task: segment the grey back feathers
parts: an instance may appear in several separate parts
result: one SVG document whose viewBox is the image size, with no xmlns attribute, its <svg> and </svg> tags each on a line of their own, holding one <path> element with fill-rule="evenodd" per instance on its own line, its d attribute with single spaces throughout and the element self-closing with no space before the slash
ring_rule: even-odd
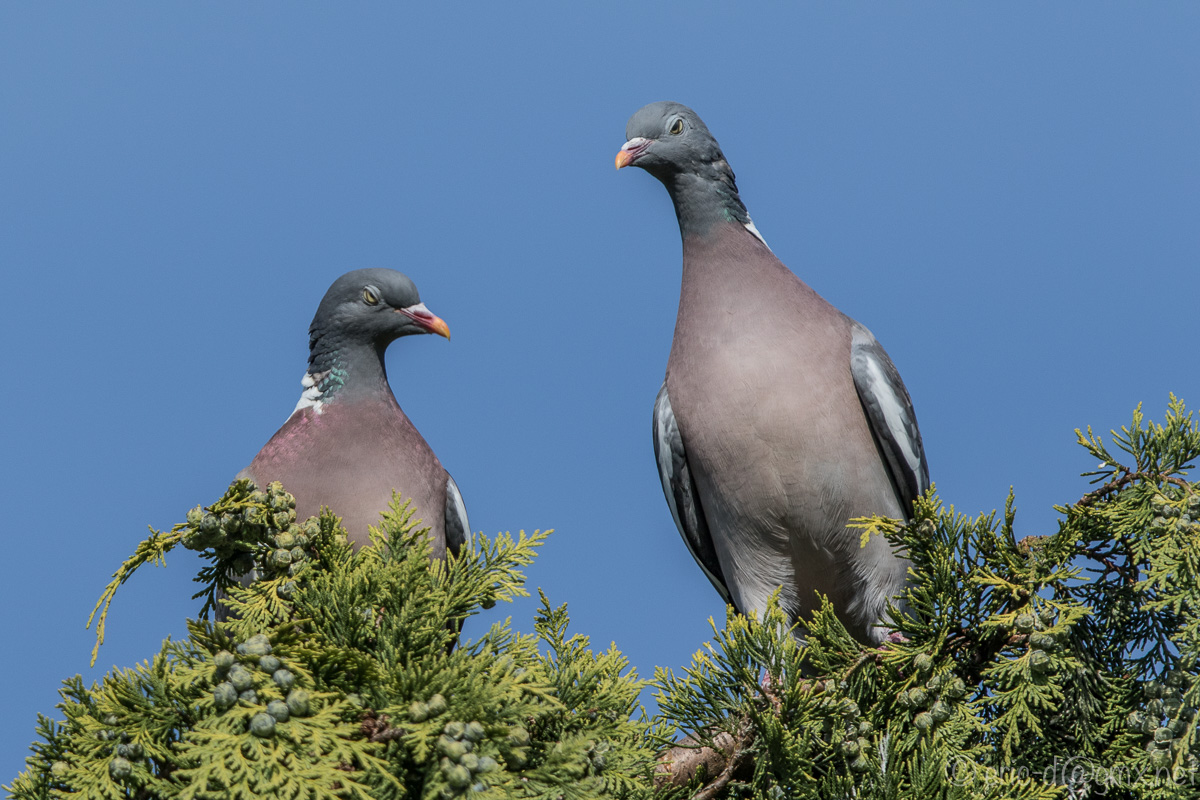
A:
<svg viewBox="0 0 1200 800">
<path fill-rule="evenodd" d="M 708 129 L 691 110 L 676 103 L 654 103 L 635 113 L 627 128 L 628 141 L 617 156 L 617 167 L 641 166 L 664 183 L 674 202 L 683 242 L 683 270 L 679 308 L 666 377 L 654 407 L 653 443 L 664 494 L 684 541 L 709 580 L 740 612 L 763 611 L 770 594 L 779 588 L 784 609 L 796 620 L 817 609 L 816 592 L 828 596 L 848 629 L 863 641 L 876 642 L 884 635 L 879 625 L 889 599 L 905 587 L 908 564 L 877 537 L 861 548 L 858 533 L 846 527 L 850 518 L 878 514 L 908 519 L 914 498 L 929 488 L 928 469 L 911 401 L 894 365 L 868 330 L 827 303 L 776 258 L 749 219 L 727 161 Z"/>
</svg>

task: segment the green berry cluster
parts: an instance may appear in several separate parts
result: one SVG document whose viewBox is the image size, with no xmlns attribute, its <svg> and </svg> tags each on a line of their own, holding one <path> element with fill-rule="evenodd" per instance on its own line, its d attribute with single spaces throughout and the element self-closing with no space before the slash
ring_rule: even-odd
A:
<svg viewBox="0 0 1200 800">
<path fill-rule="evenodd" d="M 1156 533 L 1164 533 L 1175 527 L 1179 532 L 1200 534 L 1200 495 L 1190 491 L 1175 499 L 1162 494 L 1156 495 L 1151 502 L 1151 509 L 1155 515 L 1150 524 L 1150 531 Z"/>
<path fill-rule="evenodd" d="M 291 523 L 272 537 L 271 543 L 275 548 L 268 558 L 268 568 L 276 576 L 281 576 L 286 573 L 289 577 L 295 577 L 310 557 L 309 545 L 319 532 L 319 523 L 315 518 L 311 518 L 301 525 Z M 282 599 L 290 599 L 295 590 L 295 583 L 290 581 L 281 585 L 278 591 Z"/>
<path fill-rule="evenodd" d="M 1025 638 L 1029 646 L 1028 661 L 1030 671 L 1033 676 L 1045 675 L 1053 671 L 1053 661 L 1051 654 L 1059 649 L 1061 643 L 1058 635 L 1047 630 L 1055 625 L 1056 613 L 1053 608 L 1044 607 L 1035 613 L 1032 609 L 1017 614 L 1014 620 L 1012 629 L 1014 633 Z"/>
<path fill-rule="evenodd" d="M 257 634 L 236 646 L 237 655 L 223 650 L 213 656 L 215 684 L 212 695 L 214 705 L 220 714 L 239 704 L 251 708 L 262 705 L 258 692 L 259 688 L 284 699 L 270 699 L 265 705 L 265 710 L 257 712 L 250 720 L 250 733 L 263 739 L 273 736 L 276 724 L 286 722 L 292 717 L 304 717 L 310 714 L 310 699 L 307 691 L 295 687 L 295 677 L 272 652 L 272 647 L 266 635 Z"/>
<path fill-rule="evenodd" d="M 862 718 L 861 709 L 855 701 L 849 698 L 844 698 L 839 701 L 837 710 L 842 718 L 842 739 L 839 750 L 850 762 L 851 769 L 857 772 L 864 772 L 869 769 L 870 763 L 866 755 L 871 744 L 867 738 L 872 732 L 874 727 L 870 721 Z"/>
<path fill-rule="evenodd" d="M 1181 670 L 1171 670 L 1160 680 L 1149 680 L 1143 688 L 1147 701 L 1144 709 L 1131 712 L 1126 721 L 1127 727 L 1131 732 L 1139 733 L 1147 737 L 1145 748 L 1154 769 L 1170 768 L 1173 761 L 1172 748 L 1197 714 L 1197 709 L 1185 705 L 1182 698 L 1187 690 L 1188 677 Z M 1200 767 L 1200 760 L 1190 753 L 1187 757 L 1187 765 L 1190 770 Z"/>
<path fill-rule="evenodd" d="M 284 528 L 295 522 L 295 499 L 276 482 L 269 485 L 266 492 L 252 487 L 249 494 L 228 502 L 219 503 L 207 509 L 197 506 L 186 513 L 187 529 L 182 538 L 183 545 L 193 550 L 218 549 L 229 540 L 245 542 L 259 541 L 266 537 L 270 528 Z"/>
<path fill-rule="evenodd" d="M 498 763 L 493 757 L 477 754 L 477 745 L 484 740 L 487 733 L 480 722 L 463 722 L 455 721 L 446 724 L 436 746 L 441 755 L 440 770 L 447 784 L 442 790 L 442 797 L 449 798 L 469 792 L 483 791 L 485 786 L 477 777 L 498 769 Z"/>
<path fill-rule="evenodd" d="M 967 684 L 959 677 L 947 673 L 931 674 L 934 666 L 932 656 L 922 653 L 914 657 L 913 664 L 915 674 L 926 679 L 924 685 L 914 686 L 899 694 L 898 700 L 901 705 L 914 713 L 913 723 L 921 732 L 929 732 L 936 725 L 947 721 L 954 715 L 954 704 L 967 694 Z"/>
<path fill-rule="evenodd" d="M 611 749 L 611 743 L 604 741 L 597 742 L 593 740 L 588 740 L 585 754 L 592 774 L 599 775 L 607 768 L 607 755 Z"/>
<path fill-rule="evenodd" d="M 439 693 L 434 695 L 426 702 L 415 701 L 410 707 L 408 713 L 410 721 L 415 723 L 419 723 L 440 715 L 446 711 L 447 703 L 443 695 Z"/>
<path fill-rule="evenodd" d="M 215 550 L 219 555 L 236 554 L 235 571 L 240 574 L 250 571 L 255 565 L 254 555 L 247 546 L 266 547 L 262 567 L 266 578 L 295 577 L 311 557 L 310 544 L 319 533 L 319 522 L 314 518 L 298 524 L 294 497 L 283 489 L 280 483 L 272 482 L 264 492 L 247 483 L 249 493 L 229 503 L 228 498 L 206 510 L 199 506 L 188 511 L 186 527 L 181 539 L 184 546 L 196 551 Z M 276 590 L 281 599 L 290 601 L 296 590 L 295 581 L 286 581 Z"/>
<path fill-rule="evenodd" d="M 121 781 L 131 777 L 134 763 L 145 760 L 145 752 L 142 744 L 133 741 L 127 732 L 115 730 L 120 720 L 114 715 L 109 715 L 103 721 L 107 727 L 97 732 L 96 737 L 103 742 L 116 742 L 108 750 L 113 756 L 108 765 L 109 776 L 114 780 Z M 55 762 L 51 768 L 52 773 L 57 768 L 60 773 L 64 773 L 68 768 L 67 762 Z"/>
</svg>

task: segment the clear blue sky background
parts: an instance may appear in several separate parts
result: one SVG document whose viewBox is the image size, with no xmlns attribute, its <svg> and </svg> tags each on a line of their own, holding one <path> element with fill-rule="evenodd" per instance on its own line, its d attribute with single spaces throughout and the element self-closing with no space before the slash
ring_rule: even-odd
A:
<svg viewBox="0 0 1200 800">
<path fill-rule="evenodd" d="M 646 173 L 612 169 L 628 115 L 650 100 L 675 99 L 696 108 L 724 147 L 754 220 L 778 255 L 831 302 L 872 329 L 899 367 L 915 402 L 934 478 L 945 500 L 970 513 L 995 509 L 1015 485 L 1022 536 L 1054 529 L 1053 504 L 1081 496 L 1092 460 L 1073 444 L 1075 426 L 1119 427 L 1139 401 L 1159 419 L 1171 390 L 1200 406 L 1196 324 L 1200 300 L 1200 12 L 1198 4 L 772 4 L 567 4 L 169 3 L 43 4 L 0 4 L 0 325 L 6 356 L 0 439 L 5 558 L 0 594 L 2 782 L 20 770 L 37 711 L 51 712 L 60 679 L 149 658 L 166 635 L 182 636 L 198 561 L 186 552 L 139 576 L 118 595 L 98 669 L 85 669 L 93 635 L 82 624 L 110 574 L 151 526 L 170 527 L 194 504 L 212 502 L 284 420 L 298 397 L 312 312 L 331 280 L 348 269 L 384 265 L 409 273 L 455 337 L 401 340 L 387 355 L 395 395 L 461 485 L 475 530 L 558 529 L 528 574 L 601 647 L 615 640 L 641 672 L 686 664 L 724 609 L 676 534 L 654 470 L 649 421 L 672 336 L 680 273 L 677 226 L 665 190 Z M 533 603 L 492 610 L 530 631 Z"/>
</svg>

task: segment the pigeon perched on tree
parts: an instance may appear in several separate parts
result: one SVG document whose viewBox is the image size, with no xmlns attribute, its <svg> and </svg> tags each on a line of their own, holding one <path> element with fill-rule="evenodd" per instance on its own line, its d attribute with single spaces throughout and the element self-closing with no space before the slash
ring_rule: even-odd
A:
<svg viewBox="0 0 1200 800">
<path fill-rule="evenodd" d="M 817 607 L 817 591 L 827 596 L 851 633 L 864 642 L 879 643 L 886 634 L 879 626 L 888 602 L 906 585 L 908 563 L 877 536 L 862 548 L 858 531 L 846 527 L 851 518 L 875 514 L 910 519 L 913 500 L 929 487 L 928 469 L 910 397 L 893 363 L 868 329 L 837 310 L 787 268 L 767 246 L 740 199 L 732 171 L 715 139 L 694 111 L 676 102 L 657 102 L 638 110 L 630 120 L 615 166 L 641 166 L 665 185 L 674 204 L 682 237 L 683 263 L 680 303 L 666 377 L 654 407 L 653 442 L 663 488 L 675 522 L 696 561 L 724 599 L 741 612 L 763 612 L 771 593 L 781 587 L 781 605 L 793 620 L 808 617 Z"/>
<path fill-rule="evenodd" d="M 302 382 L 303 392 L 292 414 L 238 477 L 251 479 L 260 487 L 277 480 L 294 496 L 299 519 L 317 514 L 324 505 L 340 516 L 354 546 L 369 545 L 368 525 L 379 525 L 381 512 L 388 509 L 393 490 L 411 500 L 421 524 L 430 528 L 433 556 L 442 559 L 447 551 L 457 553 L 470 531 L 463 500 L 452 478 L 397 403 L 387 380 L 384 353 L 390 343 L 401 336 L 432 333 L 450 338 L 448 325 L 424 306 L 413 282 L 404 274 L 385 268 L 353 270 L 337 279 L 323 297 L 309 330 L 310 363 Z"/>
</svg>

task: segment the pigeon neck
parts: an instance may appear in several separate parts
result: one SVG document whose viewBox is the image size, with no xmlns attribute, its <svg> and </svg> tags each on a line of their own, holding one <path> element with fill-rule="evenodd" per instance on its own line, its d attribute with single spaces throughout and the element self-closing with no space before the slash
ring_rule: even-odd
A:
<svg viewBox="0 0 1200 800">
<path fill-rule="evenodd" d="M 311 407 L 319 413 L 331 402 L 339 402 L 377 395 L 391 396 L 384 360 L 385 346 L 339 341 L 331 337 L 314 334 L 310 340 L 310 357 L 307 371 L 302 381 L 304 390 L 295 410 Z"/>
<path fill-rule="evenodd" d="M 752 227 L 752 222 L 744 204 L 740 199 L 733 174 L 726 163 L 722 160 L 714 164 L 705 164 L 699 171 L 675 173 L 662 178 L 674 204 L 682 236 L 708 236 L 713 232 L 713 228 L 720 224 L 734 223 Z"/>
</svg>

